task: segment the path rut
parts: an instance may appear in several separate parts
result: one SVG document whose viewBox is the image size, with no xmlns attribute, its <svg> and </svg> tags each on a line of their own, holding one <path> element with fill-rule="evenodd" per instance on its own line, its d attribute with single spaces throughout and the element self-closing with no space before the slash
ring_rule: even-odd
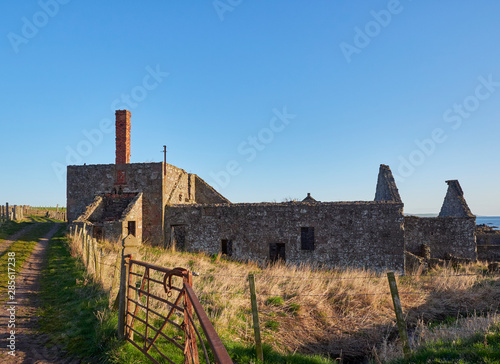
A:
<svg viewBox="0 0 500 364">
<path fill-rule="evenodd" d="M 6 349 L 10 329 L 8 329 L 9 315 L 7 302 L 2 304 L 2 311 L 0 315 L 0 332 L 2 339 L 2 347 L 0 350 L 0 362 L 12 364 L 47 364 L 51 363 L 60 364 L 75 364 L 80 362 L 79 360 L 70 358 L 63 358 L 64 353 L 62 348 L 55 346 L 48 349 L 45 345 L 49 338 L 45 335 L 41 335 L 37 333 L 38 321 L 36 311 L 40 304 L 38 293 L 39 293 L 39 280 L 42 270 L 46 254 L 47 247 L 50 240 L 58 230 L 60 224 L 55 223 L 49 232 L 42 238 L 40 238 L 31 255 L 24 263 L 21 269 L 17 271 L 15 305 L 16 310 L 15 319 L 15 357 L 8 354 L 9 349 Z"/>
</svg>

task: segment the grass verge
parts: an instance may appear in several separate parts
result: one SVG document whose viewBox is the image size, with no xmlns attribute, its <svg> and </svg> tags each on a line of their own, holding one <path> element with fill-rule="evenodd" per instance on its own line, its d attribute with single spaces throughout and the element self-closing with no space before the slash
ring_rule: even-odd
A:
<svg viewBox="0 0 500 364">
<path fill-rule="evenodd" d="M 52 222 L 63 223 L 66 221 L 63 221 L 56 219 L 48 217 L 32 215 L 31 214 L 28 218 L 33 222 Z"/>
<path fill-rule="evenodd" d="M 69 354 L 79 356 L 85 363 L 103 363 L 108 362 L 108 354 L 117 344 L 116 334 L 117 315 L 108 309 L 108 297 L 100 285 L 96 284 L 87 274 L 83 265 L 79 259 L 72 257 L 68 249 L 67 240 L 61 231 L 54 237 L 49 245 L 47 253 L 47 261 L 40 284 L 42 305 L 39 311 L 41 332 L 49 335 L 52 345 L 61 345 Z"/>
<path fill-rule="evenodd" d="M 51 223 L 42 223 L 44 224 L 39 224 L 29 231 L 19 239 L 11 244 L 0 256 L 1 267 L 5 267 L 5 269 L 0 270 L 0 282 L 3 282 L 0 288 L 0 303 L 7 299 L 5 282 L 6 284 L 8 281 L 8 271 L 6 268 L 8 266 L 8 253 L 15 253 L 15 268 L 17 272 L 20 270 L 24 262 L 31 254 L 35 246 L 38 242 L 38 239 L 42 237 L 51 229 L 52 225 Z"/>
<path fill-rule="evenodd" d="M 80 258 L 72 256 L 68 238 L 59 234 L 54 237 L 49 245 L 47 253 L 47 262 L 41 282 L 41 293 L 42 307 L 39 311 L 40 321 L 40 331 L 50 337 L 49 344 L 60 345 L 72 356 L 79 356 L 84 362 L 93 363 L 150 363 L 150 360 L 130 344 L 118 340 L 116 336 L 117 320 L 117 312 L 109 309 L 109 294 L 88 275 Z M 330 364 L 335 362 L 318 356 L 282 354 L 275 351 L 269 346 L 265 346 L 266 363 L 281 363 Z M 255 356 L 255 350 L 252 346 L 238 343 L 226 343 L 229 352 L 235 363 L 244 364 L 257 363 Z M 172 350 L 166 344 L 161 348 L 167 353 Z"/>
<path fill-rule="evenodd" d="M 9 221 L 2 224 L 0 226 L 0 241 L 6 239 L 10 236 L 28 226 L 32 224 L 32 221 L 21 221 L 23 222 L 15 221 Z"/>
<path fill-rule="evenodd" d="M 414 352 L 408 360 L 401 359 L 390 362 L 394 364 L 420 363 L 500 363 L 500 326 L 496 325 L 489 328 L 488 332 L 480 334 L 475 334 L 467 338 L 463 338 L 451 341 L 447 341 L 439 340 L 433 343 L 430 343 Z"/>
</svg>

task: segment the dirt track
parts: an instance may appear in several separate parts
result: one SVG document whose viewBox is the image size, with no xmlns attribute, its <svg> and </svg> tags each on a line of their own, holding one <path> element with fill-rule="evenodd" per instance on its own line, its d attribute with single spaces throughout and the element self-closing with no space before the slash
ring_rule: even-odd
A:
<svg viewBox="0 0 500 364">
<path fill-rule="evenodd" d="M 2 339 L 2 347 L 0 350 L 0 363 L 25 364 L 36 364 L 61 363 L 68 364 L 79 363 L 79 361 L 62 357 L 63 353 L 61 348 L 53 347 L 49 349 L 44 345 L 48 340 L 46 336 L 37 334 L 37 320 L 36 311 L 40 304 L 38 296 L 39 290 L 39 278 L 42 270 L 47 248 L 49 241 L 57 231 L 59 224 L 54 224 L 50 231 L 42 238 L 40 238 L 31 255 L 24 263 L 20 271 L 17 267 L 15 306 L 16 310 L 15 315 L 15 356 L 9 355 L 7 348 L 10 328 L 8 328 L 9 314 L 7 303 L 2 303 L 2 311 L 0 315 L 0 336 Z M 13 236 L 8 240 L 15 241 L 18 237 Z"/>
</svg>

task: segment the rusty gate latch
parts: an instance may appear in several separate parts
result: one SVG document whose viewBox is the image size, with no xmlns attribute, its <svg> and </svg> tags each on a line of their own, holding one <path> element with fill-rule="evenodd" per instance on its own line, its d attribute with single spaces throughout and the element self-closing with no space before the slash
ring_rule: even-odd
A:
<svg viewBox="0 0 500 364">
<path fill-rule="evenodd" d="M 187 270 L 183 268 L 175 268 L 170 271 L 171 272 L 165 273 L 165 274 L 163 282 L 165 293 L 167 294 L 167 298 L 172 296 L 172 276 L 177 276 L 183 278 L 186 274 Z M 168 279 L 168 284 L 167 282 Z"/>
</svg>

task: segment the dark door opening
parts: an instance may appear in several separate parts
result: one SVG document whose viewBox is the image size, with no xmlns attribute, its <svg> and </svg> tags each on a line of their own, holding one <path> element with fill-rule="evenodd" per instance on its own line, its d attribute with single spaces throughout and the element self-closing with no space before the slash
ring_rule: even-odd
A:
<svg viewBox="0 0 500 364">
<path fill-rule="evenodd" d="M 314 250 L 314 227 L 302 227 L 301 230 L 301 250 Z"/>
<path fill-rule="evenodd" d="M 221 242 L 221 251 L 223 255 L 232 256 L 233 244 L 232 240 L 224 239 L 222 239 Z"/>
<path fill-rule="evenodd" d="M 284 263 L 286 260 L 286 253 L 285 244 L 283 243 L 272 243 L 269 245 L 270 249 L 270 258 L 271 262 L 275 262 L 281 259 Z"/>
<path fill-rule="evenodd" d="M 185 249 L 186 233 L 187 232 L 186 225 L 172 225 L 171 228 L 171 235 L 170 239 L 171 245 L 170 243 L 171 248 L 183 251 Z"/>
<path fill-rule="evenodd" d="M 131 235 L 136 236 L 136 222 L 134 221 L 128 221 L 128 227 L 127 225 L 128 231 L 128 235 Z"/>
</svg>

